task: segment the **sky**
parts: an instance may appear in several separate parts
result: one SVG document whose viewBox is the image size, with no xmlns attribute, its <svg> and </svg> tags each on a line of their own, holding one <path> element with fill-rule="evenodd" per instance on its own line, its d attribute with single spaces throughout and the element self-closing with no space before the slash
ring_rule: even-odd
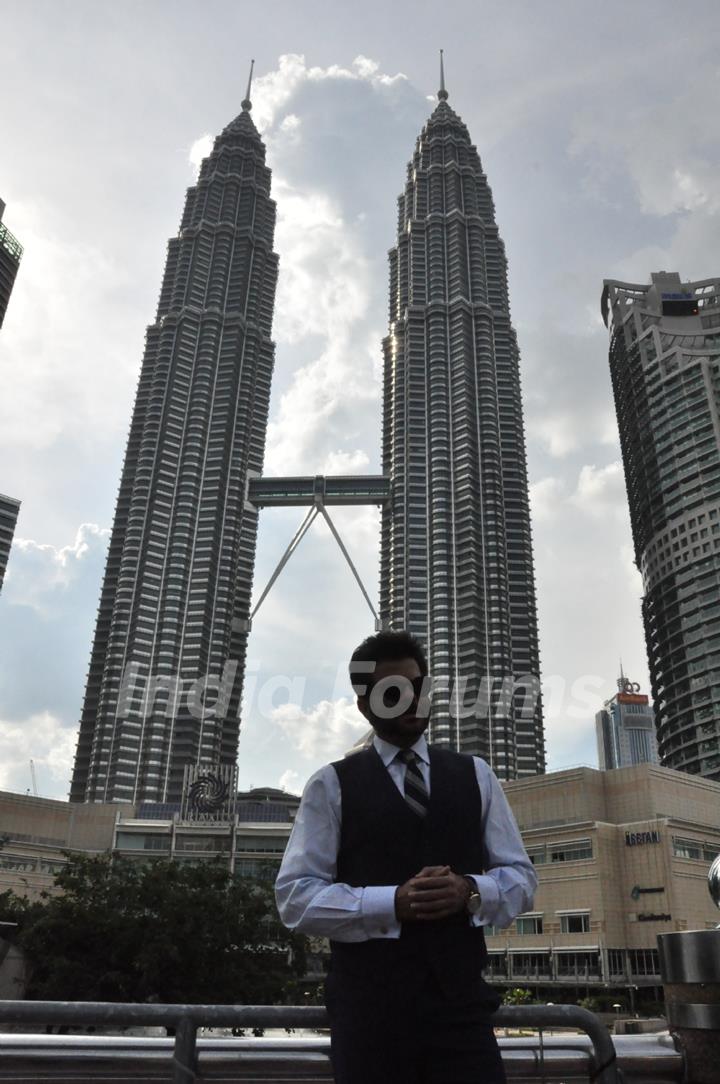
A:
<svg viewBox="0 0 720 1084">
<path fill-rule="evenodd" d="M 275 247 L 281 262 L 273 331 L 276 353 L 265 473 L 379 471 L 381 341 L 387 321 L 387 251 L 394 243 L 396 204 L 414 142 L 436 99 L 439 47 L 444 47 L 450 104 L 466 121 L 489 179 L 508 258 L 510 302 L 521 351 L 549 769 L 596 761 L 594 713 L 614 691 L 621 657 L 626 675 L 648 688 L 639 574 L 635 568 L 599 298 L 604 277 L 646 283 L 652 270 L 677 270 L 686 280 L 720 274 L 719 6 L 699 0 L 688 15 L 668 0 L 592 3 L 588 0 L 399 2 L 188 0 L 0 0 L 4 55 L 0 71 L 0 197 L 7 203 L 4 222 L 26 248 L 0 339 L 0 491 L 23 500 L 0 603 L 0 789 L 27 791 L 32 758 L 41 796 L 66 798 L 104 563 L 147 324 L 153 321 L 169 238 L 177 232 L 185 193 L 211 140 L 240 110 L 251 56 L 256 60 L 252 115 L 265 140 L 278 213 Z M 344 752 L 364 731 L 343 672 L 351 650 L 373 629 L 371 615 L 326 527 L 316 523 L 264 603 L 253 625 L 238 762 L 240 785 L 300 788 L 314 769 Z M 374 509 L 347 509 L 333 516 L 374 600 L 378 584 L 378 515 Z M 262 512 L 255 577 L 257 598 L 303 516 L 298 509 Z"/>
</svg>

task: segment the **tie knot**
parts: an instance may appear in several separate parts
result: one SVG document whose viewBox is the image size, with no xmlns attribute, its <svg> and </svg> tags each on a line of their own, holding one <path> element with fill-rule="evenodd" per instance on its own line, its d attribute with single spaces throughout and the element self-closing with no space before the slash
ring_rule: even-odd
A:
<svg viewBox="0 0 720 1084">
<path fill-rule="evenodd" d="M 411 765 L 417 761 L 417 756 L 413 749 L 409 749 L 405 750 L 401 750 L 398 755 L 398 759 L 400 759 L 407 765 Z"/>
</svg>

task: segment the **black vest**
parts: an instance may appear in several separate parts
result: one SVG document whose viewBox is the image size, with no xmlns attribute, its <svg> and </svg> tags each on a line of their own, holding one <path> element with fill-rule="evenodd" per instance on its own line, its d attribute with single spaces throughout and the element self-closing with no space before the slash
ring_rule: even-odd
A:
<svg viewBox="0 0 720 1084">
<path fill-rule="evenodd" d="M 472 757 L 430 746 L 430 802 L 427 817 L 420 818 L 411 810 L 374 747 L 332 764 L 340 781 L 342 806 L 340 847 L 338 852 L 336 881 L 354 886 L 379 885 L 401 885 L 427 865 L 448 865 L 457 873 L 480 873 L 485 868 L 481 829 L 482 803 Z M 444 920 L 403 924 L 400 940 L 386 937 L 351 943 L 331 941 L 333 967 L 341 971 L 378 975 L 385 968 L 393 968 L 409 957 L 427 964 L 449 997 L 464 996 L 482 982 L 481 973 L 487 958 L 482 928 L 471 925 L 465 912 Z"/>
</svg>

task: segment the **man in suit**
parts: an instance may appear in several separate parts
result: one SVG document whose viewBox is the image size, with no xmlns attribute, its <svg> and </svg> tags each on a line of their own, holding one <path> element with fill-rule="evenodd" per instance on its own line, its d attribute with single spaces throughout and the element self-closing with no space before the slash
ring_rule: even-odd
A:
<svg viewBox="0 0 720 1084">
<path fill-rule="evenodd" d="M 275 887 L 279 913 L 286 926 L 305 934 L 330 938 L 331 964 L 326 983 L 326 1000 L 331 1026 L 331 1055 L 337 1084 L 502 1084 L 505 1078 L 491 1019 L 500 999 L 481 975 L 487 957 L 482 926 L 507 926 L 517 914 L 530 909 L 537 881 L 502 788 L 484 760 L 428 745 L 423 734 L 429 722 L 428 669 L 421 643 L 405 632 L 382 632 L 365 640 L 351 657 L 350 674 L 359 709 L 375 730 L 372 745 L 316 772 L 306 786 Z"/>
</svg>

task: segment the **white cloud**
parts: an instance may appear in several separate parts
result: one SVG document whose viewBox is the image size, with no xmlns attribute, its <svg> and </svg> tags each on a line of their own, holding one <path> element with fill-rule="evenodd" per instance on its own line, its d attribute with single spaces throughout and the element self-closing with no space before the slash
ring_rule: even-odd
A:
<svg viewBox="0 0 720 1084">
<path fill-rule="evenodd" d="M 579 448 L 580 439 L 578 419 L 568 414 L 557 413 L 530 418 L 528 425 L 529 433 L 544 444 L 551 455 L 557 458 L 562 458 Z"/>
<path fill-rule="evenodd" d="M 346 221 L 328 193 L 295 191 L 287 182 L 278 181 L 275 188 L 279 207 L 276 244 L 281 256 L 281 272 L 277 295 L 274 329 L 279 347 L 297 345 L 311 336 L 321 341 L 318 357 L 295 370 L 289 387 L 283 394 L 268 429 L 266 460 L 268 473 L 301 473 L 321 470 L 321 457 L 364 454 L 361 449 L 348 452 L 337 448 L 337 440 L 357 435 L 358 419 L 362 417 L 365 405 L 377 402 L 379 391 L 371 353 L 359 349 L 354 336 L 368 315 L 370 264 L 363 250 L 363 240 L 354 227 Z"/>
<path fill-rule="evenodd" d="M 700 210 L 715 213 L 720 209 L 720 190 L 718 146 L 720 123 L 716 115 L 703 107 L 703 103 L 714 100 L 718 92 L 718 70 L 716 62 L 707 62 L 698 55 L 693 69 L 684 71 L 682 80 L 671 83 L 666 94 L 650 96 L 644 101 L 636 101 L 618 117 L 616 95 L 608 96 L 604 102 L 593 102 L 593 111 L 580 114 L 574 121 L 575 133 L 570 145 L 570 153 L 580 157 L 588 155 L 590 169 L 595 169 L 594 156 L 605 164 L 612 162 L 613 170 L 607 177 L 608 185 L 616 184 L 617 174 L 624 170 L 633 184 L 640 208 L 644 214 L 662 216 Z"/>
<path fill-rule="evenodd" d="M 570 499 L 576 506 L 592 518 L 603 519 L 610 515 L 624 522 L 627 518 L 627 501 L 622 463 L 617 460 L 600 468 L 590 465 L 583 465 L 579 476 L 576 490 Z"/>
<path fill-rule="evenodd" d="M 211 152 L 213 148 L 214 142 L 213 136 L 209 133 L 205 133 L 194 141 L 190 148 L 188 155 L 188 161 L 194 168 L 195 174 L 197 177 L 202 162 Z"/>
<path fill-rule="evenodd" d="M 363 473 L 368 468 L 370 460 L 366 452 L 360 449 L 352 451 L 332 451 L 327 455 L 322 469 L 324 473 L 329 475 L 358 474 Z"/>
<path fill-rule="evenodd" d="M 66 603 L 63 598 L 64 593 L 85 574 L 83 565 L 87 565 L 89 556 L 104 555 L 110 534 L 110 530 L 91 523 L 80 524 L 73 542 L 60 548 L 17 536 L 14 540 L 8 567 L 6 600 L 10 606 L 19 605 L 31 607 L 39 614 L 46 616 L 58 613 Z M 99 582 L 96 589 L 99 595 Z"/>
<path fill-rule="evenodd" d="M 565 488 L 563 480 L 556 477 L 550 476 L 539 480 L 531 485 L 529 491 L 532 521 L 533 523 L 552 522 L 556 515 L 559 502 L 565 498 Z"/>
<path fill-rule="evenodd" d="M 316 83 L 328 80 L 364 81 L 372 85 L 388 87 L 407 79 L 403 73 L 397 73 L 393 76 L 381 72 L 378 62 L 361 55 L 355 58 L 350 68 L 335 64 L 324 67 L 317 66 L 307 67 L 304 55 L 291 53 L 279 56 L 277 69 L 255 79 L 252 92 L 253 110 L 256 123 L 261 131 L 265 132 L 273 125 L 281 111 L 305 83 Z"/>
<path fill-rule="evenodd" d="M 286 704 L 276 707 L 272 713 L 272 718 L 280 727 L 295 748 L 307 759 L 335 760 L 344 755 L 367 729 L 367 722 L 360 714 L 354 701 L 346 698 L 341 698 L 335 701 L 323 700 L 307 710 L 296 704 Z"/>
<path fill-rule="evenodd" d="M 30 759 L 34 763 L 40 797 L 66 798 L 76 745 L 76 732 L 64 725 L 60 719 L 47 710 L 15 721 L 0 719 L 0 789 L 18 792 L 31 789 Z"/>
<path fill-rule="evenodd" d="M 301 784 L 301 777 L 299 773 L 292 769 L 287 769 L 280 777 L 278 783 L 278 787 L 283 790 L 293 793 L 297 792 Z"/>
<path fill-rule="evenodd" d="M 341 211 L 328 192 L 298 190 L 277 175 L 273 181 L 273 195 L 279 205 L 275 243 L 281 258 L 281 270 L 276 297 L 273 332 L 278 343 L 293 344 L 306 335 L 332 336 L 364 314 L 367 303 L 366 281 L 368 264 L 359 239 L 344 220 Z"/>
<path fill-rule="evenodd" d="M 3 393 L 0 397 L 0 447 L 9 458 L 49 447 L 61 437 L 69 436 L 92 443 L 126 430 L 129 407 L 127 393 L 130 374 L 137 370 L 142 332 L 142 326 L 126 327 L 124 297 L 130 271 L 119 268 L 111 253 L 67 234 L 53 207 L 42 202 L 12 202 L 13 229 L 21 239 L 25 249 L 3 329 Z"/>
</svg>

